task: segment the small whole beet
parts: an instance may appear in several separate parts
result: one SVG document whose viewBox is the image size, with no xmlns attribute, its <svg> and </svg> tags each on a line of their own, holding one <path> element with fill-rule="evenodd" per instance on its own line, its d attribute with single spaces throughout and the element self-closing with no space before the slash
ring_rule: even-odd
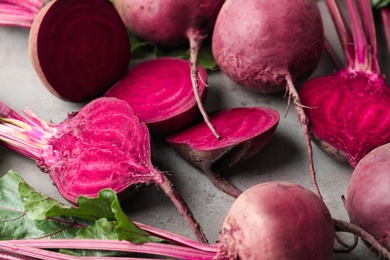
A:
<svg viewBox="0 0 390 260">
<path fill-rule="evenodd" d="M 332 260 L 335 233 L 333 222 L 329 211 L 323 201 L 314 193 L 308 189 L 296 184 L 284 182 L 268 182 L 251 187 L 242 193 L 232 205 L 223 223 L 219 241 L 220 253 L 219 259 L 271 260 L 278 259 L 305 260 Z"/>
<path fill-rule="evenodd" d="M 48 173 L 63 197 L 75 205 L 79 196 L 96 197 L 102 189 L 109 188 L 120 194 L 129 188 L 154 183 L 163 190 L 172 201 L 189 225 L 199 241 L 207 241 L 200 227 L 188 206 L 170 180 L 160 171 L 152 165 L 151 158 L 150 136 L 146 125 L 140 122 L 127 102 L 113 97 L 101 97 L 90 102 L 79 111 L 70 115 L 59 124 L 47 123 L 27 109 L 22 110 L 28 117 L 23 117 L 0 101 L 0 143 L 5 146 L 36 161 L 39 168 Z"/>
<path fill-rule="evenodd" d="M 285 0 L 276 2 L 265 0 L 248 0 L 244 2 L 237 0 L 227 0 L 223 6 L 217 18 L 212 38 L 212 50 L 216 61 L 221 70 L 236 82 L 245 87 L 265 93 L 277 92 L 286 89 L 287 78 L 289 74 L 294 81 L 306 79 L 312 73 L 319 63 L 324 43 L 324 36 L 320 13 L 316 1 L 312 0 Z"/>
<path fill-rule="evenodd" d="M 374 149 L 361 159 L 354 170 L 348 188 L 347 194 L 345 200 L 345 206 L 351 222 L 365 230 L 369 233 L 386 248 L 390 251 L 390 176 L 389 172 L 390 164 L 390 144 L 385 144 Z"/>
</svg>

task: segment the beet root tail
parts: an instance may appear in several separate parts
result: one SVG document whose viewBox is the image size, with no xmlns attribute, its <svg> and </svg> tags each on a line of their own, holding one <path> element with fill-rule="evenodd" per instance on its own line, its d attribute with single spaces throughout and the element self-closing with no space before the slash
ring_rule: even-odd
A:
<svg viewBox="0 0 390 260">
<path fill-rule="evenodd" d="M 200 225 L 195 218 L 192 212 L 172 182 L 164 175 L 163 176 L 163 182 L 158 184 L 159 186 L 171 200 L 190 227 L 199 242 L 208 243 L 206 236 L 204 234 Z"/>
</svg>

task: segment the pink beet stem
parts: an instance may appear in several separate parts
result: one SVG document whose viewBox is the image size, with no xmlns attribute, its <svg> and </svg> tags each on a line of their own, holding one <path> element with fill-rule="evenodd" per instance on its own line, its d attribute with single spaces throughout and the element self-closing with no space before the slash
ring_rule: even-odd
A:
<svg viewBox="0 0 390 260">
<path fill-rule="evenodd" d="M 62 260 L 75 260 L 88 259 L 91 257 L 78 257 L 54 252 L 41 249 L 41 248 L 50 249 L 76 249 L 99 250 L 104 250 L 117 251 L 131 253 L 138 253 L 156 255 L 185 259 L 213 259 L 217 252 L 207 252 L 200 250 L 177 245 L 154 243 L 135 244 L 125 241 L 108 240 L 86 239 L 48 239 L 46 240 L 18 240 L 0 241 L 0 250 L 8 252 L 41 259 Z M 90 259 L 136 259 L 138 258 L 115 257 L 97 257 L 95 256 Z"/>
<path fill-rule="evenodd" d="M 150 234 L 169 241 L 174 243 L 175 244 L 193 248 L 209 252 L 215 252 L 215 254 L 218 250 L 216 245 L 212 245 L 199 242 L 193 240 L 170 232 L 157 228 L 141 223 L 133 221 L 138 227 L 144 230 Z"/>
<path fill-rule="evenodd" d="M 369 50 L 367 50 L 368 54 L 368 62 L 370 63 L 370 67 L 373 72 L 380 74 L 380 70 L 378 58 L 377 43 L 375 24 L 372 9 L 370 2 L 371 1 L 363 0 L 359 0 L 359 9 L 361 13 L 361 17 L 365 17 L 362 20 L 364 28 L 364 31 L 368 45 Z"/>
<path fill-rule="evenodd" d="M 43 6 L 46 0 L 0 0 L 0 25 L 5 26 L 15 26 L 25 28 L 30 28 L 36 16 Z"/>
<path fill-rule="evenodd" d="M 40 159 L 43 151 L 46 146 L 49 139 L 55 132 L 55 128 L 48 124 L 28 109 L 22 110 L 26 114 L 28 118 L 24 118 L 19 114 L 0 101 L 0 141 L 4 142 L 4 146 L 5 146 L 36 161 Z"/>
<path fill-rule="evenodd" d="M 352 34 L 354 39 L 355 53 L 355 63 L 353 68 L 357 70 L 361 70 L 366 71 L 370 69 L 368 62 L 369 62 L 368 55 L 367 43 L 361 21 L 360 16 L 356 4 L 355 0 L 346 0 L 347 9 L 349 14 L 352 26 L 351 27 Z"/>
<path fill-rule="evenodd" d="M 343 49 L 346 60 L 346 67 L 350 68 L 354 63 L 354 58 L 355 54 L 354 48 L 349 44 L 352 42 L 352 38 L 351 31 L 346 26 L 345 19 L 340 11 L 339 7 L 336 1 L 334 0 L 326 0 L 326 3 L 331 16 L 336 28 L 337 33 L 338 33 L 341 45 Z"/>
<path fill-rule="evenodd" d="M 387 50 L 390 55 L 390 9 L 385 7 L 386 8 L 381 8 L 380 11 L 382 21 L 385 35 L 387 44 Z"/>
<path fill-rule="evenodd" d="M 291 75 L 287 74 L 286 77 L 287 83 L 286 87 L 286 91 L 288 94 L 288 107 L 292 100 L 294 105 L 296 113 L 302 129 L 307 149 L 308 164 L 310 176 L 311 176 L 314 187 L 317 194 L 321 199 L 323 198 L 320 191 L 316 178 L 316 173 L 313 161 L 313 153 L 310 135 L 309 126 L 309 121 L 301 103 L 300 98 L 292 80 Z"/>
<path fill-rule="evenodd" d="M 207 243 L 207 240 L 201 228 L 201 227 L 194 217 L 187 204 L 183 199 L 171 181 L 163 174 L 162 173 L 163 178 L 163 182 L 162 183 L 158 183 L 159 186 L 171 200 L 177 208 L 180 213 L 187 222 L 198 240 L 198 241 L 202 242 Z"/>
<path fill-rule="evenodd" d="M 216 138 L 220 139 L 220 136 L 215 129 L 215 128 L 211 123 L 206 112 L 201 100 L 199 93 L 199 88 L 197 80 L 198 71 L 197 70 L 198 57 L 201 45 L 205 37 L 205 36 L 200 35 L 198 30 L 193 29 L 188 29 L 187 36 L 189 40 L 190 48 L 190 62 L 191 76 L 191 80 L 193 88 L 194 95 L 200 112 L 205 122 L 208 126 Z"/>
</svg>

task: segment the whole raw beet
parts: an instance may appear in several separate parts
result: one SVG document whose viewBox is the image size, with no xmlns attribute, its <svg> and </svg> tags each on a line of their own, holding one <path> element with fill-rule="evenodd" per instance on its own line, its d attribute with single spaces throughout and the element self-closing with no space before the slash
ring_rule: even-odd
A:
<svg viewBox="0 0 390 260">
<path fill-rule="evenodd" d="M 234 81 L 241 85 L 260 92 L 267 93 L 280 91 L 286 89 L 286 75 L 290 75 L 295 82 L 305 79 L 312 73 L 319 63 L 324 43 L 324 35 L 320 12 L 315 0 L 283 0 L 279 1 L 259 0 L 248 0 L 244 2 L 237 0 L 227 0 L 221 9 L 215 25 L 212 41 L 212 49 L 214 57 L 219 67 Z"/>
<path fill-rule="evenodd" d="M 332 260 L 334 237 L 334 225 L 329 211 L 324 203 L 316 194 L 304 187 L 296 184 L 285 182 L 268 182 L 261 184 L 255 185 L 242 193 L 229 210 L 221 229 L 219 245 L 221 254 L 219 259 L 271 260 L 280 259 L 303 260 Z"/>
<path fill-rule="evenodd" d="M 351 222 L 364 229 L 390 251 L 390 176 L 389 172 L 390 166 L 390 144 L 385 144 L 374 149 L 359 161 L 351 177 L 345 202 L 345 206 Z"/>
</svg>

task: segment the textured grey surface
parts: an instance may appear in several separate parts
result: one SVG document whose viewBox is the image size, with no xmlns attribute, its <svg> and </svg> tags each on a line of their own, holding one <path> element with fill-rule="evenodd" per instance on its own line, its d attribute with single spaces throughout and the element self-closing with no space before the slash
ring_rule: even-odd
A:
<svg viewBox="0 0 390 260">
<path fill-rule="evenodd" d="M 209 80 L 210 88 L 206 107 L 209 111 L 218 108 L 259 105 L 274 108 L 280 112 L 281 120 L 274 137 L 260 153 L 250 160 L 225 171 L 227 178 L 235 185 L 243 190 L 255 184 L 266 181 L 277 180 L 291 181 L 312 188 L 307 165 L 307 155 L 300 126 L 292 106 L 286 114 L 287 101 L 283 94 L 263 95 L 251 93 L 239 87 L 221 73 L 210 73 Z M 28 53 L 28 29 L 0 28 L 0 99 L 19 112 L 25 106 L 46 120 L 58 123 L 65 119 L 68 113 L 79 109 L 82 105 L 65 102 L 55 97 L 45 89 L 33 70 Z M 187 163 L 162 141 L 153 141 L 153 163 L 161 170 L 168 172 L 202 226 L 210 242 L 217 241 L 220 227 L 233 199 L 213 187 L 204 174 Z M 153 185 L 137 193 L 122 204 L 130 217 L 141 222 L 192 238 L 193 236 L 167 197 Z M 330 211 L 334 218 L 348 220 L 340 198 L 346 191 L 352 168 L 348 165 L 335 162 L 314 146 L 314 162 L 316 167 L 319 186 Z M 38 190 L 58 199 L 62 200 L 48 176 L 37 168 L 34 162 L 15 153 L 0 147 L 0 177 L 12 168 L 25 178 L 27 182 Z M 358 248 L 348 254 L 335 254 L 334 259 L 377 259 L 360 241 Z M 333 69 L 325 54 L 314 76 L 330 73 Z M 329 29 L 328 16 L 324 15 L 325 24 Z M 328 30 L 327 35 L 334 39 L 334 32 Z M 295 223 L 286 223 L 287 226 Z"/>
</svg>

